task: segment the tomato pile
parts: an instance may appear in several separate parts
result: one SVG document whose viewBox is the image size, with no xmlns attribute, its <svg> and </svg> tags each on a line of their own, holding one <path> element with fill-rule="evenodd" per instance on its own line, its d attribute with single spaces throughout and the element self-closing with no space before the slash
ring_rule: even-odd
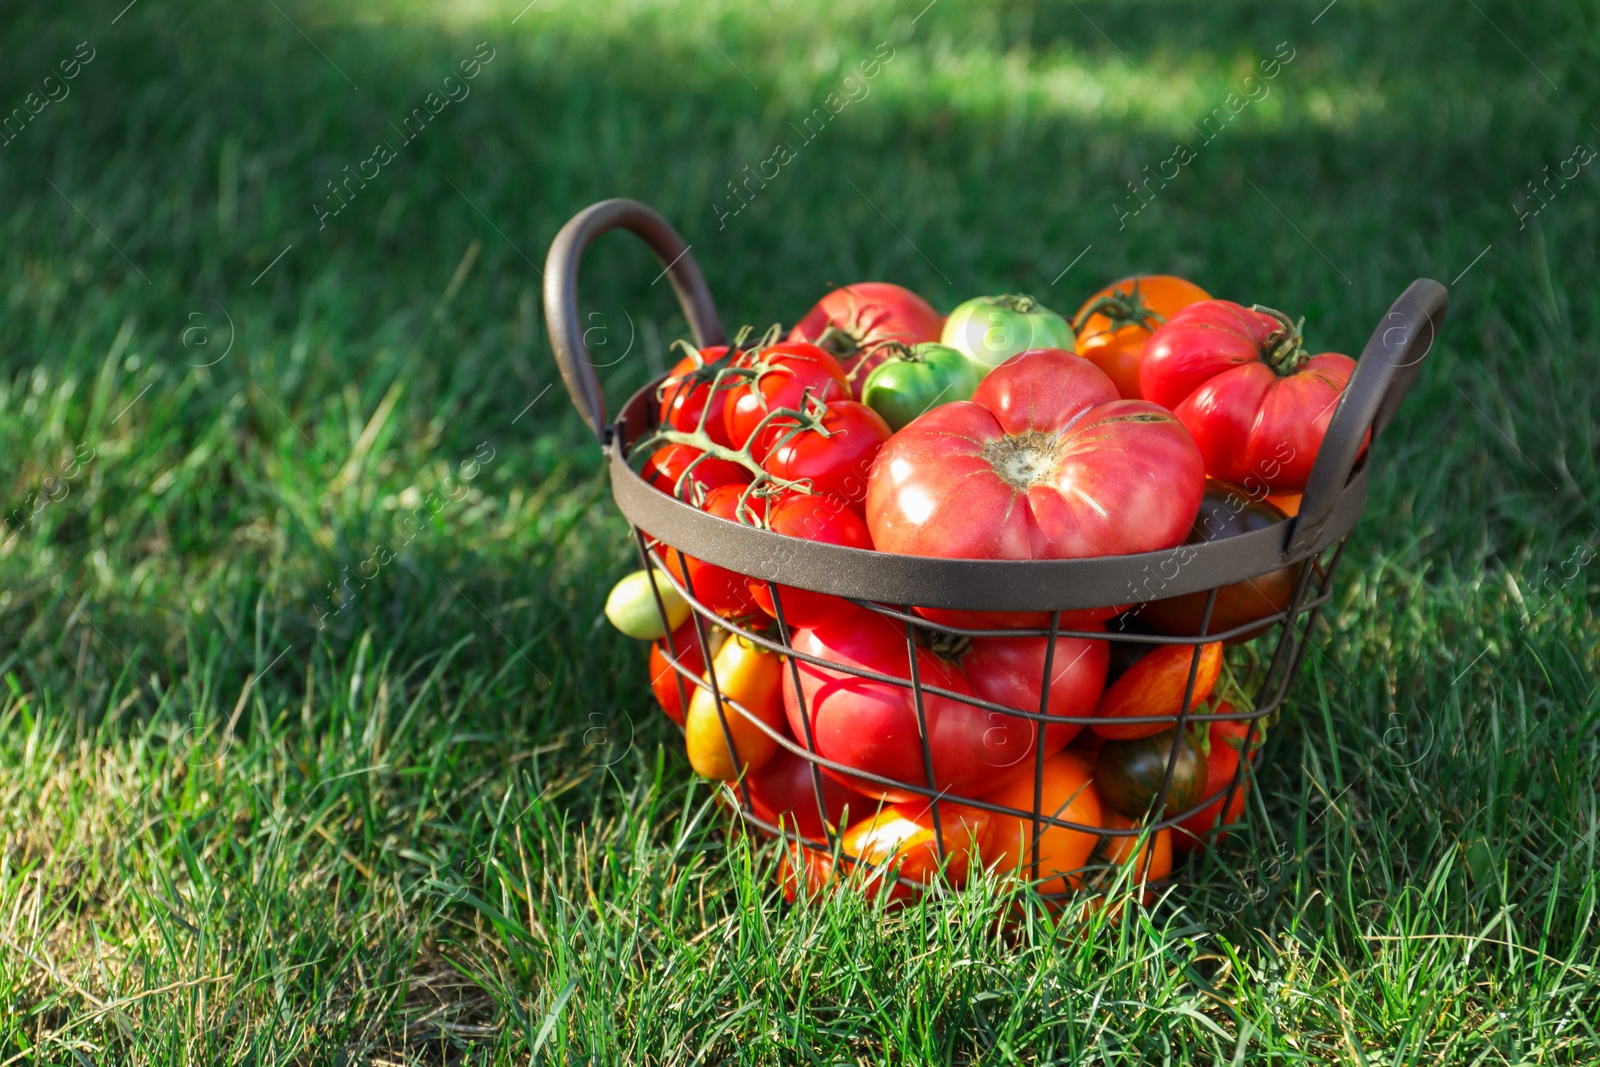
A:
<svg viewBox="0 0 1600 1067">
<path fill-rule="evenodd" d="M 1043 894 L 1095 888 L 1089 872 L 1132 863 L 1142 879 L 1166 876 L 1176 855 L 1208 845 L 1241 816 L 1251 777 L 1240 770 L 1263 731 L 1231 701 L 1244 699 L 1235 671 L 1255 662 L 1250 642 L 1280 619 L 1302 577 L 1300 565 L 1219 590 L 1207 621 L 1205 592 L 1159 599 L 1159 585 L 1121 605 L 1058 614 L 1067 636 L 961 634 L 955 630 L 1048 630 L 1050 614 L 912 609 L 927 625 L 844 598 L 750 578 L 647 538 L 651 569 L 624 578 L 607 602 L 607 614 L 626 634 L 650 641 L 650 685 L 665 712 L 683 727 L 690 766 L 725 784 L 751 814 L 801 837 L 782 871 L 789 891 L 818 890 L 859 867 L 851 884 L 906 900 L 935 876 L 953 885 L 984 868 L 1031 883 Z M 917 294 L 888 283 L 860 283 L 829 293 L 790 330 L 699 350 L 689 347 L 656 389 L 658 427 L 636 442 L 630 457 L 649 485 L 715 517 L 798 538 L 865 550 L 952 559 L 1050 560 L 1174 550 L 1284 521 L 1295 509 L 1354 362 L 1342 354 L 1306 352 L 1300 324 L 1280 312 L 1219 300 L 1183 278 L 1147 274 L 1095 292 L 1069 321 L 1024 294 L 976 297 L 943 316 Z M 1106 834 L 1183 816 L 1155 833 Z M 1192 721 L 1175 730 L 1186 693 Z M 1207 633 L 1219 640 L 1160 643 Z"/>
</svg>

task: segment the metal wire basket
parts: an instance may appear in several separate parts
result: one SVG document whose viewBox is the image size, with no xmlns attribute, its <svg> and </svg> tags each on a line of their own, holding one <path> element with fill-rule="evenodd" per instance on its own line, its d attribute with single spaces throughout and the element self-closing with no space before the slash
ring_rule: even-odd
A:
<svg viewBox="0 0 1600 1067">
<path fill-rule="evenodd" d="M 710 664 L 712 631 L 719 627 L 784 657 L 797 692 L 802 662 L 912 691 L 927 773 L 921 782 L 880 776 L 821 756 L 803 708 L 804 736 L 791 739 L 719 692 L 715 674 L 700 675 L 673 644 L 665 609 L 658 601 L 680 698 L 687 707 L 690 687 L 709 688 L 722 715 L 729 709 L 808 763 L 826 841 L 758 817 L 744 782 L 724 787 L 747 823 L 805 848 L 838 855 L 839 834 L 829 823 L 824 802 L 824 770 L 928 800 L 941 859 L 946 851 L 938 805 L 953 803 L 1027 821 L 1032 828 L 1033 877 L 1037 883 L 1039 836 L 1050 826 L 1111 838 L 1143 835 L 1174 825 L 1220 801 L 1226 813 L 1253 765 L 1243 758 L 1229 781 L 1215 784 L 1192 808 L 1116 829 L 1063 819 L 1042 802 L 1045 744 L 1034 743 L 1032 809 L 1000 805 L 936 788 L 923 699 L 931 694 L 1032 724 L 1037 739 L 1046 725 L 1091 725 L 1095 718 L 1049 715 L 1047 705 L 1056 637 L 1193 648 L 1184 698 L 1170 713 L 1120 719 L 1124 723 L 1174 726 L 1172 751 L 1152 813 L 1163 813 L 1183 732 L 1189 723 L 1220 719 L 1249 720 L 1243 751 L 1250 754 L 1259 722 L 1279 710 L 1306 649 L 1308 631 L 1331 595 L 1333 574 L 1367 499 L 1371 453 L 1402 402 L 1441 324 L 1449 300 L 1443 285 L 1418 279 L 1397 299 L 1371 336 L 1335 410 L 1295 517 L 1251 532 L 1187 546 L 1181 566 L 1174 566 L 1174 550 L 1110 557 L 1032 561 L 924 558 L 844 547 L 784 536 L 710 515 L 648 484 L 629 463 L 630 446 L 655 427 L 657 381 L 633 393 L 611 422 L 586 346 L 576 297 L 580 257 L 593 238 L 618 227 L 631 231 L 649 246 L 669 277 L 698 347 L 724 343 L 724 334 L 702 275 L 681 237 L 655 212 L 639 202 L 616 198 L 593 205 L 572 218 L 556 236 L 547 258 L 543 301 L 554 354 L 573 402 L 599 440 L 609 466 L 614 498 L 631 525 L 642 566 L 660 569 L 660 552 L 676 552 L 682 579 L 668 575 L 692 608 L 699 657 Z M 917 672 L 917 635 L 932 632 L 955 637 L 1048 637 L 1038 707 L 1010 707 L 931 685 Z M 823 660 L 795 648 L 783 612 L 781 585 L 842 597 L 903 627 L 910 669 L 905 679 Z M 777 610 L 777 635 L 719 617 L 695 597 L 684 561 L 685 555 L 765 582 Z M 1208 714 L 1190 707 L 1204 644 L 1247 638 L 1259 653 L 1248 710 Z M 1063 614 L 1193 594 L 1205 595 L 1198 631 L 1192 636 L 1064 628 Z M 1299 567 L 1292 597 L 1283 611 L 1208 633 L 1220 589 L 1286 569 Z M 1050 620 L 1039 628 L 989 630 L 934 624 L 915 609 L 1026 613 Z"/>
</svg>

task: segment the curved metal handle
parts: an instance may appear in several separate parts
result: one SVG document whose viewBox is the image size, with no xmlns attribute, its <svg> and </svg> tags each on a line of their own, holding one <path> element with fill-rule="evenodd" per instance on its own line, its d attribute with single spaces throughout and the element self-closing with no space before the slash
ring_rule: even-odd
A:
<svg viewBox="0 0 1600 1067">
<path fill-rule="evenodd" d="M 1392 420 L 1432 346 L 1449 304 L 1446 287 L 1429 279 L 1418 279 L 1398 298 L 1373 333 L 1341 397 L 1310 474 L 1286 552 L 1286 559 L 1302 554 L 1315 543 L 1357 465 L 1369 429 L 1374 443 Z"/>
<path fill-rule="evenodd" d="M 636 200 L 617 198 L 596 203 L 575 215 L 557 234 L 547 255 L 543 296 L 547 327 L 559 369 L 572 401 L 602 444 L 606 443 L 607 429 L 604 397 L 584 340 L 577 302 L 577 276 L 583 252 L 596 237 L 618 227 L 631 231 L 651 248 L 669 278 L 698 348 L 723 343 L 725 337 L 704 279 L 682 238 L 658 213 Z"/>
</svg>

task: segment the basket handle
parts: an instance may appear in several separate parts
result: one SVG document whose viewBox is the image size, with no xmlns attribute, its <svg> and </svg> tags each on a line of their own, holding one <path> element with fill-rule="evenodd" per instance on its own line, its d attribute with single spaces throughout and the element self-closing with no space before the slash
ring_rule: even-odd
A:
<svg viewBox="0 0 1600 1067">
<path fill-rule="evenodd" d="M 721 343 L 726 339 L 702 274 L 680 235 L 654 210 L 636 200 L 617 198 L 596 203 L 576 214 L 557 234 L 547 255 L 543 295 L 545 315 L 554 354 L 572 402 L 603 446 L 607 437 L 605 400 L 586 345 L 577 302 L 578 269 L 585 249 L 597 237 L 619 226 L 632 232 L 648 245 L 664 268 L 686 318 L 697 348 Z"/>
<path fill-rule="evenodd" d="M 1340 398 L 1303 493 L 1301 507 L 1286 550 L 1286 559 L 1304 555 L 1314 546 L 1357 465 L 1367 461 L 1360 451 L 1370 429 L 1373 443 L 1390 424 L 1434 342 L 1448 306 L 1448 291 L 1431 279 L 1417 279 L 1395 301 L 1370 338 Z"/>
</svg>

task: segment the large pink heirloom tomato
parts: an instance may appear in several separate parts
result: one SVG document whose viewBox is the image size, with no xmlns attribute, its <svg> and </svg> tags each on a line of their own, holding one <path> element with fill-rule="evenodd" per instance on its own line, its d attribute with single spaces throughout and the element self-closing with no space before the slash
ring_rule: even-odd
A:
<svg viewBox="0 0 1600 1067">
<path fill-rule="evenodd" d="M 1205 484 L 1203 459 L 1191 436 L 1171 413 L 1149 402 L 1122 400 L 1111 380 L 1088 360 L 1060 349 L 1035 349 L 1016 355 L 988 374 L 969 401 L 935 407 L 890 438 L 880 451 L 867 488 L 866 515 L 875 548 L 882 551 L 944 558 L 1051 559 L 1131 554 L 1183 544 L 1201 502 Z"/>
<path fill-rule="evenodd" d="M 911 670 L 904 626 L 872 611 L 853 607 L 792 635 L 796 652 L 825 661 L 826 666 L 795 659 L 800 680 L 798 693 L 790 670 L 783 675 L 784 706 L 795 738 L 813 737 L 817 753 L 856 770 L 906 782 L 928 783 L 915 697 L 910 687 L 856 677 L 839 668 L 850 667 L 909 681 Z M 1032 768 L 1038 730 L 1034 721 L 977 707 L 950 697 L 924 692 L 922 702 L 935 788 L 956 796 L 978 797 Z M 916 667 L 919 683 L 1037 714 L 1048 640 L 1044 637 L 975 638 L 954 661 L 917 646 Z M 1047 708 L 1051 716 L 1090 716 L 1102 691 L 1110 654 L 1105 640 L 1056 638 Z M 829 770 L 829 774 L 866 796 L 897 802 L 915 799 L 917 794 Z M 1046 756 L 1060 750 L 1082 729 L 1078 724 L 1051 724 L 1043 731 Z"/>
</svg>

